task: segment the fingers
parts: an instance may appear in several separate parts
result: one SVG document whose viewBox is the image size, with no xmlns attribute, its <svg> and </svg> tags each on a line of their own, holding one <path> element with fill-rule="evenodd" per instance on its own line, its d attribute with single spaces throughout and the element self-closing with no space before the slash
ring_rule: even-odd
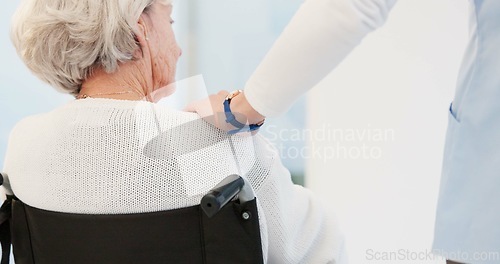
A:
<svg viewBox="0 0 500 264">
<path fill-rule="evenodd" d="M 206 121 L 219 128 L 226 131 L 238 129 L 226 121 L 226 115 L 224 111 L 224 102 L 229 92 L 225 90 L 221 90 L 215 94 L 211 94 L 206 98 L 202 100 L 196 101 L 189 104 L 184 108 L 184 111 L 196 113 Z M 233 112 L 233 114 L 241 123 L 246 124 L 248 119 L 242 113 Z M 251 135 L 257 132 L 253 133 L 248 133 Z"/>
<path fill-rule="evenodd" d="M 198 102 L 193 102 L 189 103 L 187 106 L 186 105 L 182 111 L 196 113 L 196 103 Z"/>
<path fill-rule="evenodd" d="M 225 99 L 229 92 L 225 90 L 221 90 L 216 94 L 211 94 L 207 98 L 189 103 L 182 111 L 197 113 L 202 117 L 212 115 L 217 112 L 223 112 L 223 107 L 221 107 Z"/>
<path fill-rule="evenodd" d="M 228 93 L 227 91 L 221 91 L 216 94 L 209 96 L 209 100 L 211 107 L 212 111 L 211 111 L 210 115 L 213 115 L 215 123 L 215 125 L 219 128 L 224 130 L 228 130 L 229 129 L 225 120 L 224 110 L 223 105 L 223 103 Z"/>
</svg>

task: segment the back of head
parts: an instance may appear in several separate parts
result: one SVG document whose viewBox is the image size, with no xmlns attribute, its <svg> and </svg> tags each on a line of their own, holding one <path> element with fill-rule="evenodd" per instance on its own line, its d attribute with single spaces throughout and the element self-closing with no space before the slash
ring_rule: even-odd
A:
<svg viewBox="0 0 500 264">
<path fill-rule="evenodd" d="M 119 63 L 133 59 L 133 53 L 138 47 L 134 34 L 137 30 L 137 22 L 142 12 L 156 1 L 160 1 L 166 4 L 172 0 L 23 0 L 13 18 L 11 32 L 11 38 L 20 57 L 31 71 L 40 78 L 62 92 L 76 95 L 81 87 L 82 81 L 86 79 L 96 67 L 101 67 L 108 72 L 113 72 L 118 68 Z"/>
</svg>

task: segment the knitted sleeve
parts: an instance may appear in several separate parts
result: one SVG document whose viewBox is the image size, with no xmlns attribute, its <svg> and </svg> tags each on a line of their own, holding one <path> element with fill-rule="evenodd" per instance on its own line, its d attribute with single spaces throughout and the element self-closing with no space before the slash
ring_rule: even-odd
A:
<svg viewBox="0 0 500 264">
<path fill-rule="evenodd" d="M 268 175 L 260 185 L 256 186 L 256 196 L 262 207 L 266 219 L 268 242 L 268 263 L 345 263 L 343 236 L 337 228 L 337 224 L 333 216 L 328 214 L 322 204 L 309 189 L 293 184 L 289 171 L 283 166 L 275 150 L 267 145 L 268 154 L 273 163 Z M 269 142 L 267 142 L 260 144 L 265 146 Z M 252 173 L 248 177 L 253 178 Z"/>
<path fill-rule="evenodd" d="M 6 199 L 6 195 L 13 195 L 13 193 L 11 189 L 9 177 L 8 178 L 9 172 L 9 165 L 8 167 L 9 161 L 9 153 L 10 153 L 9 149 L 11 146 L 11 144 L 8 144 L 7 147 L 6 155 L 4 161 L 4 166 L 1 171 L 4 175 L 3 182 L 2 186 L 0 186 L 0 199 L 2 202 Z"/>
</svg>

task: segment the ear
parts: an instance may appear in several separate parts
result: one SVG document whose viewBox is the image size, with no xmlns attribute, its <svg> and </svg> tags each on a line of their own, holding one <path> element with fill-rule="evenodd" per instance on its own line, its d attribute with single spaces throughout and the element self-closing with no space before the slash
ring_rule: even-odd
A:
<svg viewBox="0 0 500 264">
<path fill-rule="evenodd" d="M 140 43 L 142 47 L 148 39 L 147 38 L 148 33 L 147 32 L 147 26 L 146 21 L 143 16 L 143 14 L 142 13 L 137 23 L 138 32 L 137 36 L 136 36 L 139 43 Z"/>
<path fill-rule="evenodd" d="M 139 45 L 140 50 L 138 50 L 134 57 L 143 57 L 144 55 L 145 49 L 148 49 L 147 29 L 146 22 L 142 16 L 143 16 L 142 14 L 137 23 L 137 29 L 138 29 L 136 33 L 134 33 L 135 38 Z M 141 55 L 139 56 L 136 55 Z"/>
</svg>

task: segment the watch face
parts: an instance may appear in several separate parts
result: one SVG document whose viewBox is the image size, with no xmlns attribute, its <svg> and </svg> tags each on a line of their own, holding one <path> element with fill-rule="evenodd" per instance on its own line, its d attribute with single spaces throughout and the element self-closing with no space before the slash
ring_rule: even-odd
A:
<svg viewBox="0 0 500 264">
<path fill-rule="evenodd" d="M 226 100 L 230 100 L 233 99 L 233 98 L 243 92 L 241 90 L 237 90 L 235 91 L 234 91 L 228 94 L 228 97 L 227 95 Z"/>
</svg>

